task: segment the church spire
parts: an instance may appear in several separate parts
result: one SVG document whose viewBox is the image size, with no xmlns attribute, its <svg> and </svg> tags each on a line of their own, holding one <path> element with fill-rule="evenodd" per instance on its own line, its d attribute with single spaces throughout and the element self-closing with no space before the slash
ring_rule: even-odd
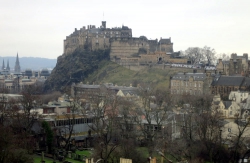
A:
<svg viewBox="0 0 250 163">
<path fill-rule="evenodd" d="M 5 68 L 5 64 L 3 59 L 2 70 L 6 69 Z"/>
<path fill-rule="evenodd" d="M 9 71 L 10 71 L 9 62 L 9 60 L 7 60 L 7 65 L 6 69 Z"/>
<path fill-rule="evenodd" d="M 21 71 L 21 69 L 19 61 L 18 52 L 17 55 L 15 65 L 15 71 L 16 73 L 20 73 Z"/>
</svg>

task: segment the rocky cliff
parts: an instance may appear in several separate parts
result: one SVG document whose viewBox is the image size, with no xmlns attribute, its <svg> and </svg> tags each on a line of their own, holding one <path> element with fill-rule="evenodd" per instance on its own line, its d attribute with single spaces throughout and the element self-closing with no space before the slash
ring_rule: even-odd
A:
<svg viewBox="0 0 250 163">
<path fill-rule="evenodd" d="M 44 91 L 48 92 L 49 91 L 63 91 L 74 82 L 79 82 L 85 79 L 88 75 L 92 73 L 97 69 L 98 69 L 99 63 L 104 60 L 109 60 L 109 50 L 104 50 L 90 51 L 86 50 L 83 48 L 78 48 L 72 53 L 67 55 L 63 55 L 58 57 L 56 66 L 51 73 L 50 77 L 46 80 L 44 88 Z"/>
</svg>

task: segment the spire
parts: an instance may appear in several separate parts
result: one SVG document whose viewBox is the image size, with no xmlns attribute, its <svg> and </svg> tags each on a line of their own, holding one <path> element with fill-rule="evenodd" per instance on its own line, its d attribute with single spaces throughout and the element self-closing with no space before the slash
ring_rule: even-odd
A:
<svg viewBox="0 0 250 163">
<path fill-rule="evenodd" d="M 9 59 L 7 62 L 7 67 L 6 68 L 9 72 L 10 70 L 9 63 Z"/>
<path fill-rule="evenodd" d="M 2 70 L 6 69 L 5 68 L 5 64 L 3 59 Z"/>
<path fill-rule="evenodd" d="M 16 73 L 20 73 L 21 71 L 20 65 L 19 62 L 18 52 L 17 55 L 15 65 L 15 71 Z"/>
</svg>

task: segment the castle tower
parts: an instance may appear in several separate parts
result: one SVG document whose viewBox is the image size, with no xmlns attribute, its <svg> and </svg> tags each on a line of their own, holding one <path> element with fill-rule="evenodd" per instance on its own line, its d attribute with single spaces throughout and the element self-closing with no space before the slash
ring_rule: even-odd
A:
<svg viewBox="0 0 250 163">
<path fill-rule="evenodd" d="M 2 70 L 6 69 L 5 68 L 5 64 L 3 59 Z"/>
<path fill-rule="evenodd" d="M 21 72 L 21 68 L 19 62 L 18 52 L 17 55 L 15 65 L 15 69 L 14 69 L 16 73 L 20 73 Z"/>
<path fill-rule="evenodd" d="M 6 68 L 9 72 L 10 70 L 9 63 L 9 59 L 7 62 L 7 67 Z"/>
<path fill-rule="evenodd" d="M 106 29 L 106 21 L 102 21 L 102 28 Z"/>
</svg>

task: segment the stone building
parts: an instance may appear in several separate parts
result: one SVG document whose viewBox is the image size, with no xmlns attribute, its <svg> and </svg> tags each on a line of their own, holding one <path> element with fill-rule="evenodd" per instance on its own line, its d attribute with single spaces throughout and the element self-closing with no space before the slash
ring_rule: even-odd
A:
<svg viewBox="0 0 250 163">
<path fill-rule="evenodd" d="M 228 101 L 223 101 L 220 96 L 219 94 L 217 95 L 215 95 L 212 102 L 211 108 L 214 114 L 215 113 L 219 113 L 221 117 L 225 119 L 230 118 L 228 119 L 235 118 L 241 117 L 242 104 L 237 102 L 235 99 Z"/>
<path fill-rule="evenodd" d="M 243 91 L 248 90 L 250 85 L 250 79 L 249 77 L 237 76 L 216 76 L 213 81 L 211 85 L 211 93 L 215 95 L 220 94 L 221 97 L 223 98 L 227 98 L 229 95 L 231 91 L 239 91 L 237 90 Z"/>
<path fill-rule="evenodd" d="M 151 60 L 156 63 L 162 60 L 164 58 L 158 56 L 159 54 L 158 52 L 163 52 L 164 55 L 169 54 L 173 54 L 173 43 L 171 42 L 171 38 L 165 38 L 160 38 L 159 42 L 158 39 L 152 40 L 144 36 L 136 37 L 132 37 L 132 29 L 126 26 L 111 28 L 106 28 L 106 21 L 102 21 L 102 24 L 99 28 L 94 25 L 88 25 L 87 28 L 84 26 L 79 30 L 75 29 L 75 31 L 64 40 L 64 55 L 70 54 L 78 47 L 83 47 L 91 50 L 104 49 L 110 49 L 110 57 L 111 61 L 128 65 L 138 65 L 146 60 Z M 153 53 L 157 52 L 157 55 Z M 183 62 L 187 61 L 180 61 Z"/>
<path fill-rule="evenodd" d="M 165 52 L 165 54 L 168 53 L 173 53 L 173 43 L 171 42 L 171 38 L 166 39 L 162 39 L 162 37 L 158 42 L 157 38 L 156 40 L 148 40 L 145 36 L 141 36 L 138 38 L 133 37 L 131 38 L 112 38 L 111 41 L 111 47 L 110 56 L 111 60 L 117 62 L 117 59 L 119 62 L 119 59 L 124 58 L 136 57 L 143 56 L 143 54 L 148 54 L 156 52 Z"/>
<path fill-rule="evenodd" d="M 45 81 L 50 74 L 48 70 L 46 69 L 44 69 L 38 72 L 38 75 L 36 75 L 36 72 L 31 70 L 32 69 L 27 69 L 22 73 L 10 74 L 1 74 L 0 77 L 0 87 L 3 88 L 7 89 L 9 92 L 13 93 L 21 91 L 23 88 L 24 90 L 26 86 L 34 85 L 36 83 L 41 83 L 45 82 Z"/>
<path fill-rule="evenodd" d="M 106 21 L 102 21 L 102 25 L 99 27 L 94 26 L 96 25 L 88 25 L 87 27 L 83 26 L 80 30 L 75 29 L 75 30 L 71 35 L 67 36 L 65 40 L 64 41 L 64 54 L 68 54 L 74 51 L 77 47 L 82 46 L 84 46 L 90 48 L 91 50 L 102 49 L 110 48 L 110 39 L 113 38 L 128 38 L 132 37 L 132 29 L 131 29 L 126 26 L 119 27 L 113 28 L 106 28 Z"/>
<path fill-rule="evenodd" d="M 170 78 L 170 86 L 171 94 L 190 95 L 202 95 L 208 92 L 209 86 L 212 81 L 212 77 L 210 74 L 200 73 L 179 73 Z"/>
<path fill-rule="evenodd" d="M 219 59 L 218 63 L 216 68 L 218 72 L 219 73 L 223 75 L 240 75 L 244 76 L 249 75 L 249 65 L 248 54 L 244 53 L 243 56 L 238 56 L 236 55 L 238 54 L 235 53 L 231 54 L 231 57 L 229 61 L 222 61 L 222 59 Z"/>
</svg>

